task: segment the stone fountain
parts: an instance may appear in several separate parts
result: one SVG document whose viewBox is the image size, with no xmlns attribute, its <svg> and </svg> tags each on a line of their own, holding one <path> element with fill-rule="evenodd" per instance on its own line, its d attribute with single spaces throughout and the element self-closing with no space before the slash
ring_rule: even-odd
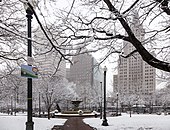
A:
<svg viewBox="0 0 170 130">
<path fill-rule="evenodd" d="M 79 110 L 79 106 L 82 101 L 78 100 L 75 100 L 71 101 L 73 105 L 73 109 L 74 111 L 78 111 Z"/>
<path fill-rule="evenodd" d="M 92 117 L 93 116 L 94 118 L 95 115 L 92 111 L 88 110 L 83 111 L 85 110 L 80 110 L 79 107 L 80 103 L 84 101 L 78 100 L 72 100 L 71 102 L 73 106 L 71 110 L 63 111 L 60 115 L 59 113 L 57 117 L 79 117 L 79 116 L 83 117 L 81 116 L 86 117 Z"/>
</svg>

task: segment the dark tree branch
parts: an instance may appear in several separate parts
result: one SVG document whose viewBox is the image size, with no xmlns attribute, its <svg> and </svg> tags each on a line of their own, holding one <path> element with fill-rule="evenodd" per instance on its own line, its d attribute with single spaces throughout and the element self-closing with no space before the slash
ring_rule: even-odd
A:
<svg viewBox="0 0 170 130">
<path fill-rule="evenodd" d="M 140 0 L 136 0 L 129 8 L 122 13 L 123 14 L 124 14 L 133 8 Z"/>
<path fill-rule="evenodd" d="M 129 55 L 123 56 L 125 55 L 119 55 L 124 58 L 129 58 L 127 57 L 134 56 L 132 55 L 138 51 L 136 50 L 133 51 L 128 54 Z"/>
<path fill-rule="evenodd" d="M 154 0 L 157 2 L 161 4 L 161 6 L 160 6 L 163 11 L 168 15 L 170 15 L 170 10 L 168 6 L 169 0 Z"/>
<path fill-rule="evenodd" d="M 71 12 L 71 11 L 73 8 L 75 1 L 76 0 L 73 0 L 71 7 L 67 15 L 67 19 L 68 17 Z"/>
<path fill-rule="evenodd" d="M 106 4 L 111 12 L 115 14 L 115 15 L 118 19 L 121 24 L 126 31 L 130 39 L 130 41 L 139 53 L 144 61 L 148 63 L 150 65 L 156 68 L 166 71 L 170 72 L 170 64 L 166 62 L 162 61 L 161 61 L 157 59 L 147 51 L 141 43 L 135 36 L 128 24 L 118 11 L 112 4 L 110 1 L 111 0 L 103 0 Z"/>
<path fill-rule="evenodd" d="M 48 40 L 54 49 L 66 60 L 68 60 L 71 64 L 71 60 L 65 57 L 65 55 L 54 45 L 52 41 L 47 34 L 42 25 L 35 11 L 30 3 L 29 2 L 27 3 L 28 5 L 31 9 L 32 10 L 35 17 L 41 29 Z"/>
</svg>

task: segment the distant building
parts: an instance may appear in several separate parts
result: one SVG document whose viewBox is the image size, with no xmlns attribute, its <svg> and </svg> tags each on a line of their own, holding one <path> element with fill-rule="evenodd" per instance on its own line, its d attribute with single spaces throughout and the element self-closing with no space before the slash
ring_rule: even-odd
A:
<svg viewBox="0 0 170 130">
<path fill-rule="evenodd" d="M 51 52 L 46 54 L 40 55 L 35 58 L 37 66 L 38 66 L 39 72 L 41 76 L 53 76 L 51 75 L 62 77 L 64 77 L 62 78 L 66 77 L 66 66 L 65 61 L 60 62 L 59 63 L 60 59 L 58 55 L 60 55 L 56 52 Z M 57 70 L 57 68 L 59 64 L 59 68 Z"/>
<path fill-rule="evenodd" d="M 103 72 L 100 66 L 98 66 L 98 64 L 94 57 L 92 55 L 88 54 L 82 54 L 84 55 L 79 55 L 75 56 L 72 58 L 73 64 L 74 65 L 70 65 L 70 70 L 68 70 L 66 71 L 70 74 L 66 74 L 68 75 L 67 80 L 68 78 L 70 82 L 71 81 L 77 84 L 84 84 L 88 83 L 92 86 L 98 86 L 101 84 L 99 83 L 103 81 Z"/>
<path fill-rule="evenodd" d="M 118 90 L 118 75 L 113 75 L 113 87 L 114 85 L 113 90 L 116 94 L 118 92 L 115 90 Z"/>
<path fill-rule="evenodd" d="M 120 57 L 118 61 L 118 75 L 114 75 L 113 78 L 114 83 L 113 84 L 114 92 L 117 92 L 122 95 L 128 95 L 132 94 L 141 95 L 153 95 L 155 92 L 155 75 L 156 71 L 153 67 L 149 65 L 144 61 L 143 61 L 141 57 L 138 53 L 134 53 L 133 55 L 128 58 L 126 58 Z M 137 13 L 134 13 L 131 22 L 131 28 L 137 38 L 141 41 L 145 40 L 144 39 L 144 30 L 142 24 L 140 24 L 139 17 Z M 135 50 L 135 49 L 131 43 L 125 42 L 123 43 L 124 49 L 124 54 L 126 55 Z"/>
<path fill-rule="evenodd" d="M 91 104 L 93 106 L 93 107 L 99 105 L 99 103 L 101 99 L 101 86 L 103 82 L 103 70 L 98 64 L 94 57 L 92 55 L 85 53 L 86 54 L 79 55 L 72 57 L 72 59 L 73 65 L 70 65 L 70 70 L 67 70 L 67 76 L 70 76 L 66 78 L 68 79 L 68 80 L 75 83 L 76 84 L 76 88 L 78 91 L 79 98 L 84 102 L 80 103 L 86 108 L 86 106 Z M 93 104 L 90 103 L 93 101 Z"/>
<path fill-rule="evenodd" d="M 52 47 L 52 46 L 49 42 L 46 37 L 45 38 L 41 32 L 42 31 L 37 31 L 35 35 L 34 34 L 34 39 L 38 40 L 36 41 L 41 41 L 41 44 L 38 44 L 34 45 L 34 51 L 35 55 L 34 57 L 36 66 L 38 67 L 40 76 L 54 76 L 65 77 L 66 79 L 66 64 L 65 60 L 61 59 L 61 55 L 55 49 L 51 49 Z M 58 39 L 58 44 L 62 42 L 62 39 Z M 63 52 L 62 52 L 63 54 L 65 53 Z"/>
<path fill-rule="evenodd" d="M 69 76 L 70 78 L 70 68 L 66 68 L 66 77 L 70 82 Z"/>
</svg>

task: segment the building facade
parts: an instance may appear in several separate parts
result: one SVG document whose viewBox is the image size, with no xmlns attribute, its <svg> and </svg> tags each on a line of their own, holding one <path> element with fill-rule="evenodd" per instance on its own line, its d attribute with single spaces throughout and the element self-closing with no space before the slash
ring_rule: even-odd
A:
<svg viewBox="0 0 170 130">
<path fill-rule="evenodd" d="M 120 57 L 118 61 L 118 75 L 114 75 L 113 78 L 113 82 L 114 90 L 113 90 L 116 94 L 117 92 L 121 95 L 126 95 L 128 96 L 134 94 L 138 95 L 138 97 L 142 97 L 142 95 L 149 95 L 153 96 L 155 92 L 155 75 L 156 71 L 155 68 L 154 68 L 146 63 L 146 62 L 142 60 L 141 56 L 136 52 L 131 56 L 127 58 Z M 139 18 L 137 13 L 134 13 L 131 22 L 131 28 L 137 38 L 141 41 L 145 40 L 144 39 L 144 34 L 145 32 L 143 28 L 142 24 L 140 24 Z M 131 43 L 125 42 L 123 43 L 124 49 L 124 54 L 127 55 L 134 51 L 135 49 Z"/>
<path fill-rule="evenodd" d="M 56 52 L 49 52 L 49 53 L 37 56 L 35 59 L 36 60 L 36 64 L 39 70 L 39 74 L 42 76 L 56 76 L 66 78 L 66 62 L 64 60 L 60 62 L 60 58 L 58 53 Z"/>
<path fill-rule="evenodd" d="M 66 61 L 61 58 L 61 55 L 54 49 L 52 49 L 52 46 L 48 41 L 41 31 L 42 30 L 36 29 L 40 31 L 37 31 L 34 35 L 34 39 L 36 39 L 36 41 L 41 41 L 41 44 L 35 44 L 34 47 L 34 54 L 35 64 L 38 68 L 39 72 L 39 75 L 43 77 L 54 76 L 56 76 L 66 78 Z M 59 44 L 63 42 L 61 38 L 56 38 L 58 43 Z M 63 54 L 65 53 L 65 52 L 61 50 Z"/>
<path fill-rule="evenodd" d="M 99 83 L 103 81 L 103 74 L 102 74 L 103 72 L 101 67 L 99 66 L 98 65 L 97 61 L 95 59 L 92 55 L 88 54 L 82 54 L 84 55 L 79 55 L 75 56 L 72 58 L 73 64 L 74 65 L 70 65 L 70 69 L 66 71 L 69 73 L 67 78 L 68 80 L 77 84 L 83 84 L 81 85 L 88 83 L 93 87 L 95 86 L 99 86 L 101 84 Z"/>
<path fill-rule="evenodd" d="M 71 82 L 74 82 L 76 85 L 76 91 L 78 95 L 78 99 L 84 101 L 81 103 L 85 109 L 87 106 L 87 105 L 92 107 L 97 106 L 99 106 L 99 104 L 101 101 L 101 95 L 102 91 L 101 88 L 103 81 L 103 71 L 101 67 L 100 67 L 95 59 L 92 55 L 86 53 L 86 54 L 79 55 L 72 57 L 73 65 L 70 65 L 70 69 L 66 71 L 68 72 L 67 76 L 70 76 L 66 78 Z"/>
</svg>

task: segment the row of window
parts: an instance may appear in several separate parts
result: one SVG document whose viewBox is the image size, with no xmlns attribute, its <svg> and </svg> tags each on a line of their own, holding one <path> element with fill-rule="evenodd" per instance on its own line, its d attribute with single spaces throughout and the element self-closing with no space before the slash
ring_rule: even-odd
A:
<svg viewBox="0 0 170 130">
<path fill-rule="evenodd" d="M 154 78 L 153 75 L 149 75 L 151 76 L 145 76 L 146 80 L 149 79 L 153 79 Z"/>
</svg>

